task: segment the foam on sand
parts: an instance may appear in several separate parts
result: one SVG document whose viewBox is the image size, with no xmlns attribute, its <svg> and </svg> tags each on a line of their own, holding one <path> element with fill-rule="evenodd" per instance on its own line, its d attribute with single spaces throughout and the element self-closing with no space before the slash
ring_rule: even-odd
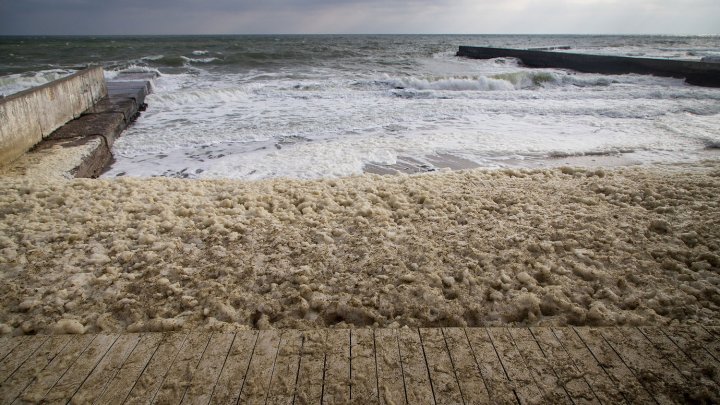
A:
<svg viewBox="0 0 720 405">
<path fill-rule="evenodd" d="M 5 179 L 0 184 L 0 313 L 1 333 L 66 333 L 175 330 L 185 328 L 216 330 L 235 328 L 305 328 L 342 326 L 573 325 L 639 325 L 685 322 L 719 323 L 720 317 L 720 198 L 720 164 L 716 163 L 617 169 L 474 170 L 411 176 L 364 176 L 324 180 L 267 180 L 263 181 L 150 179 L 86 180 L 56 181 Z"/>
</svg>

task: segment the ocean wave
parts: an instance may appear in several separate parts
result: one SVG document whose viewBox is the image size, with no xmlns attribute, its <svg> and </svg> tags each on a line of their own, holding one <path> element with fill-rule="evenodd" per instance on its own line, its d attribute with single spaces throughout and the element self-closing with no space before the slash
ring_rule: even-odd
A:
<svg viewBox="0 0 720 405">
<path fill-rule="evenodd" d="M 615 156 L 623 154 L 633 153 L 637 151 L 631 148 L 609 148 L 605 149 L 601 149 L 585 151 L 574 151 L 576 152 L 561 151 L 557 150 L 548 152 L 547 156 L 551 158 L 566 158 L 570 157 L 591 156 Z"/>
<path fill-rule="evenodd" d="M 206 105 L 207 103 L 230 102 L 235 102 L 248 99 L 248 93 L 244 90 L 240 88 L 210 88 L 206 89 L 192 90 L 190 91 L 184 90 L 160 93 L 156 93 L 152 95 L 152 102 L 159 110 L 170 107 L 177 107 L 185 105 Z"/>
<path fill-rule="evenodd" d="M 134 64 L 129 65 L 124 67 L 120 67 L 112 70 L 105 70 L 105 79 L 111 79 L 115 78 L 118 74 L 123 73 L 155 73 L 159 77 L 164 75 L 156 68 L 146 66 Z"/>
<path fill-rule="evenodd" d="M 35 72 L 30 72 L 17 74 L 13 74 L 4 76 L 0 76 L 0 95 L 7 96 L 25 90 L 42 85 L 69 75 L 75 72 L 75 70 L 69 69 L 52 69 Z"/>
<path fill-rule="evenodd" d="M 202 58 L 190 58 L 183 56 L 180 57 L 189 63 L 209 63 L 220 60 L 219 59 L 219 58 L 214 57 Z"/>
<path fill-rule="evenodd" d="M 426 78 L 411 77 L 397 78 L 389 78 L 379 82 L 398 90 L 425 90 L 448 91 L 507 91 L 541 87 L 547 83 L 560 83 L 561 79 L 555 73 L 524 71 L 517 71 L 519 72 L 504 73 L 488 76 L 466 77 Z"/>
</svg>

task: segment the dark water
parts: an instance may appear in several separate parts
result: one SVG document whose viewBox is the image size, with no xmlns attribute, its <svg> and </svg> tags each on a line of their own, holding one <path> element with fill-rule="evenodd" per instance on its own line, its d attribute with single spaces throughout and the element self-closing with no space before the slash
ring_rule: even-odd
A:
<svg viewBox="0 0 720 405">
<path fill-rule="evenodd" d="M 0 37 L 0 75 L 58 69 L 75 69 L 90 64 L 99 64 L 110 70 L 126 68 L 131 65 L 149 66 L 172 74 L 199 64 L 205 68 L 232 71 L 262 67 L 278 68 L 301 64 L 313 65 L 338 61 L 345 65 L 348 61 L 373 62 L 380 67 L 388 63 L 411 63 L 413 58 L 420 54 L 430 55 L 456 48 L 460 45 L 472 45 L 524 47 L 567 46 L 576 51 L 693 59 L 720 54 L 720 36 L 604 36 L 448 35 L 311 35 L 259 35 L 255 36 L 197 36 L 27 37 Z M 192 54 L 199 50 L 206 51 L 203 55 Z M 209 62 L 199 61 L 212 58 Z"/>
</svg>

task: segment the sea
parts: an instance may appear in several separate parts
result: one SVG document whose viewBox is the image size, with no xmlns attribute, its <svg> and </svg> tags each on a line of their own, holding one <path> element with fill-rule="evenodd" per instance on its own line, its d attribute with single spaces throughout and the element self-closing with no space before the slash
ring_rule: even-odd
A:
<svg viewBox="0 0 720 405">
<path fill-rule="evenodd" d="M 270 178 L 322 178 L 357 175 L 374 167 L 412 167 L 420 171 L 442 170 L 448 163 L 489 168 L 526 167 L 572 157 L 610 157 L 637 164 L 691 162 L 707 158 L 720 148 L 720 89 L 688 85 L 681 79 L 636 75 L 589 74 L 560 69 L 530 69 L 510 57 L 477 61 L 455 56 L 459 45 L 549 49 L 553 51 L 707 61 L 720 59 L 720 36 L 418 35 L 266 35 L 252 36 L 0 37 L 0 94 L 6 95 L 68 75 L 88 65 L 102 65 L 109 80 L 125 72 L 157 72 L 153 92 L 146 100 L 148 108 L 112 147 L 115 160 L 103 176 L 266 179 Z"/>
</svg>

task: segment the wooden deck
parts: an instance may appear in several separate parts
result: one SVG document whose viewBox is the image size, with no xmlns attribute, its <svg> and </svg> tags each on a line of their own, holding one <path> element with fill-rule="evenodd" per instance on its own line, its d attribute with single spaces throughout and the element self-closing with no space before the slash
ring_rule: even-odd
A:
<svg viewBox="0 0 720 405">
<path fill-rule="evenodd" d="M 720 393 L 720 327 L 688 326 L 671 328 L 644 327 L 638 328 L 459 328 L 429 329 L 279 330 L 220 333 L 208 332 L 0 337 L 0 401 L 4 404 L 44 403 L 111 404 L 131 403 L 190 404 L 304 404 L 309 403 L 408 404 L 627 403 L 681 403 L 694 402 L 719 403 Z"/>
</svg>

